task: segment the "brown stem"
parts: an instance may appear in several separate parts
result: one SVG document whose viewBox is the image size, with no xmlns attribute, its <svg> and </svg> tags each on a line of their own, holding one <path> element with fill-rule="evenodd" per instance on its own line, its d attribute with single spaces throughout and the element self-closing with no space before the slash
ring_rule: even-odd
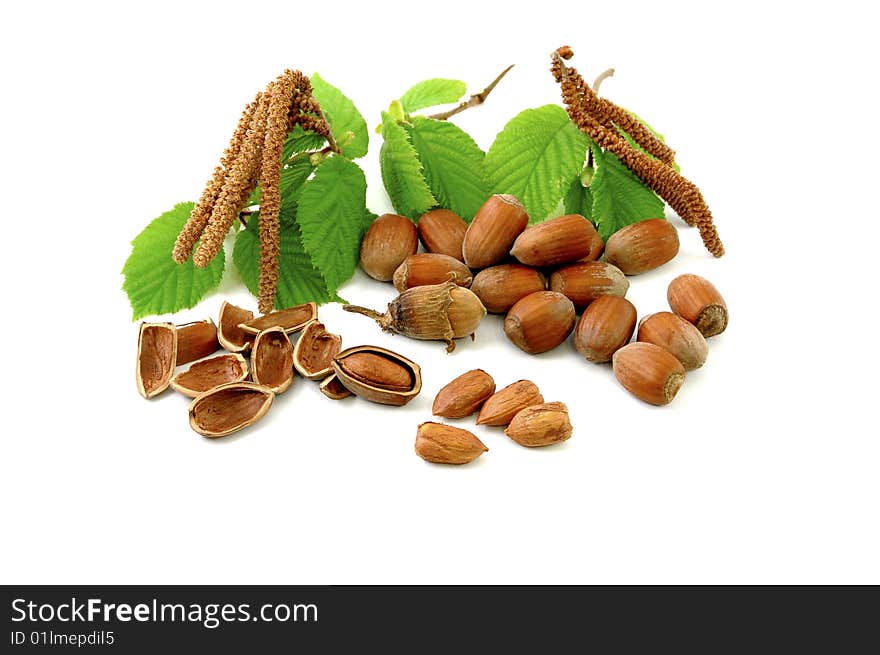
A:
<svg viewBox="0 0 880 655">
<path fill-rule="evenodd" d="M 603 81 L 608 78 L 614 75 L 616 69 L 612 68 L 609 68 L 598 75 L 595 79 L 592 85 L 592 88 L 594 92 L 598 93 L 600 87 Z"/>
<path fill-rule="evenodd" d="M 364 315 L 378 321 L 386 318 L 386 315 L 361 306 L 346 304 L 341 308 L 345 311 Z"/>
<path fill-rule="evenodd" d="M 341 150 L 336 142 L 329 124 L 324 113 L 322 108 L 319 107 L 318 111 L 320 118 L 324 121 L 328 128 L 326 138 L 329 147 L 331 151 L 337 154 L 341 154 Z"/>
<path fill-rule="evenodd" d="M 501 80 L 515 65 L 510 65 L 505 69 L 485 88 L 481 92 L 471 95 L 469 99 L 461 103 L 452 109 L 427 116 L 429 118 L 440 120 L 445 120 L 469 108 L 482 104 L 494 88 Z"/>
</svg>

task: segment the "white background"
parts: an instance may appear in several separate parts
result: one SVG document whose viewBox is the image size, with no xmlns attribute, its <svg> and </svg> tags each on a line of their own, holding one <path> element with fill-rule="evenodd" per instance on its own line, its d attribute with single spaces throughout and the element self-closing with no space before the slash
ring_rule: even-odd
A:
<svg viewBox="0 0 880 655">
<path fill-rule="evenodd" d="M 2 12 L 2 183 L 4 192 L 2 416 L 0 582 L 24 583 L 880 583 L 878 510 L 877 349 L 875 336 L 878 155 L 874 22 L 846 3 L 639 4 L 446 2 L 347 6 L 339 3 L 146 3 L 6 3 Z M 285 67 L 316 71 L 352 97 L 372 128 L 389 101 L 426 76 L 457 77 L 477 91 L 508 63 L 518 64 L 485 104 L 455 119 L 485 147 L 519 110 L 560 100 L 548 69 L 550 51 L 564 43 L 575 47 L 575 64 L 588 79 L 611 65 L 618 70 L 602 93 L 649 119 L 677 149 L 683 170 L 704 190 L 729 253 L 719 261 L 706 254 L 695 231 L 681 227 L 682 253 L 672 264 L 633 280 L 630 296 L 641 314 L 664 309 L 666 283 L 679 272 L 697 272 L 716 282 L 732 310 L 729 331 L 712 340 L 708 363 L 689 378 L 673 405 L 659 410 L 634 400 L 618 386 L 609 369 L 579 360 L 569 343 L 541 357 L 529 357 L 508 344 L 495 317 L 448 357 L 440 345 L 384 335 L 367 319 L 325 307 L 321 318 L 349 344 L 372 343 L 399 350 L 423 365 L 424 393 L 402 410 L 352 400 L 334 404 L 300 378 L 258 426 L 236 437 L 211 442 L 189 430 L 185 399 L 170 392 L 150 403 L 137 396 L 133 377 L 136 337 L 120 273 L 132 236 L 176 202 L 197 198 L 248 99 Z M 433 467 L 412 454 L 416 425 L 429 418 L 433 394 L 454 375 L 474 367 L 486 368 L 501 386 L 526 376 L 570 408 L 576 433 L 564 446 L 522 449 L 496 430 L 477 429 L 490 451 L 469 467 Z M 255 307 L 231 269 L 219 292 L 176 321 L 215 316 L 223 297 Z M 358 274 L 341 292 L 348 300 L 381 308 L 393 291 Z M 372 134 L 370 153 L 363 161 L 373 211 L 390 210 L 378 172 L 378 137 Z"/>
</svg>

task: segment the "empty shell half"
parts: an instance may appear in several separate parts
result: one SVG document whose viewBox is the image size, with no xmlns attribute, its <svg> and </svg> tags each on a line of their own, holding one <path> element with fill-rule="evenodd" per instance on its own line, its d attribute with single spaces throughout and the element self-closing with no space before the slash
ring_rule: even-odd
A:
<svg viewBox="0 0 880 655">
<path fill-rule="evenodd" d="M 192 398 L 204 392 L 224 384 L 244 381 L 248 375 L 248 364 L 242 355 L 236 353 L 216 356 L 193 363 L 187 370 L 180 373 L 171 380 L 171 387 L 182 394 Z"/>
<path fill-rule="evenodd" d="M 404 405 L 417 395 L 421 389 L 421 376 L 420 367 L 410 360 L 392 351 L 380 347 L 365 345 L 347 349 L 338 354 L 333 360 L 333 369 L 340 382 L 350 391 L 356 395 L 372 402 L 397 406 Z"/>
<path fill-rule="evenodd" d="M 267 387 L 277 394 L 281 393 L 290 387 L 293 382 L 293 347 L 287 335 L 282 327 L 273 327 L 262 331 L 257 335 L 252 349 L 251 360 L 252 375 L 254 382 Z"/>
<path fill-rule="evenodd" d="M 314 320 L 305 326 L 294 348 L 293 355 L 293 365 L 302 377 L 311 380 L 321 380 L 332 374 L 332 360 L 341 350 L 342 340 L 340 336 L 327 331 L 323 323 Z"/>
<path fill-rule="evenodd" d="M 239 324 L 240 328 L 247 334 L 256 335 L 260 332 L 269 328 L 279 327 L 287 334 L 294 333 L 302 329 L 308 322 L 317 318 L 317 306 L 315 302 L 311 302 L 281 310 L 275 311 Z"/>
<path fill-rule="evenodd" d="M 217 351 L 220 346 L 217 336 L 217 329 L 212 319 L 176 326 L 177 336 L 177 348 L 176 365 L 180 366 L 205 357 Z"/>
<path fill-rule="evenodd" d="M 236 306 L 224 300 L 220 310 L 218 322 L 218 339 L 221 345 L 228 351 L 232 353 L 243 352 L 251 348 L 255 336 L 245 332 L 239 325 L 255 319 L 253 312 Z"/>
<path fill-rule="evenodd" d="M 191 403 L 189 409 L 189 419 L 192 429 L 204 436 L 214 438 L 228 435 L 251 425 L 264 416 L 272 404 L 275 395 L 269 388 L 250 382 L 236 382 L 222 385 L 198 395 Z"/>
<path fill-rule="evenodd" d="M 335 400 L 341 400 L 350 396 L 353 395 L 339 380 L 335 374 L 331 374 L 320 383 L 319 388 L 322 393 L 329 398 Z"/>
<path fill-rule="evenodd" d="M 178 333 L 174 325 L 170 323 L 145 323 L 141 323 L 138 341 L 136 371 L 136 382 L 139 393 L 145 398 L 152 398 L 166 389 L 169 385 L 176 366 Z"/>
</svg>

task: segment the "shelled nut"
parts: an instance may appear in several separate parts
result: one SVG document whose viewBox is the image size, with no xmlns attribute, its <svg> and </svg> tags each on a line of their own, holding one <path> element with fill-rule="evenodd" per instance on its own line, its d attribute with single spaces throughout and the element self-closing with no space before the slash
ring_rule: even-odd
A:
<svg viewBox="0 0 880 655">
<path fill-rule="evenodd" d="M 462 374 L 443 387 L 436 396 L 432 408 L 432 414 L 448 418 L 462 418 L 475 413 L 495 391 L 495 382 L 489 374 L 479 368 Z"/>
<path fill-rule="evenodd" d="M 432 422 L 426 422 L 418 426 L 415 444 L 415 451 L 417 455 L 428 462 L 444 464 L 467 464 L 489 450 L 473 433 L 463 429 L 443 424 Z"/>
<path fill-rule="evenodd" d="M 543 403 L 544 399 L 536 385 L 528 380 L 521 380 L 507 386 L 494 394 L 483 404 L 476 422 L 480 425 L 501 426 L 506 426 L 518 412 L 527 407 L 538 404 Z"/>
<path fill-rule="evenodd" d="M 505 434 L 520 445 L 528 447 L 539 447 L 551 445 L 567 440 L 571 435 L 573 430 L 566 405 L 560 402 L 549 402 L 526 407 L 515 415 L 505 430 Z"/>
</svg>

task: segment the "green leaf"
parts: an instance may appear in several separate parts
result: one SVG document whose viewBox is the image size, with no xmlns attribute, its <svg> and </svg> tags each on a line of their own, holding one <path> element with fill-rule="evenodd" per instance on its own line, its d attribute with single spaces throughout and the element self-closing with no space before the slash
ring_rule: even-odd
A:
<svg viewBox="0 0 880 655">
<path fill-rule="evenodd" d="M 127 294 L 133 311 L 133 321 L 148 315 L 172 313 L 196 305 L 207 292 L 218 286 L 224 271 L 225 257 L 223 248 L 205 269 L 196 268 L 191 259 L 182 265 L 174 262 L 171 255 L 178 234 L 190 216 L 194 202 L 179 203 L 171 210 L 154 219 L 132 242 L 132 251 L 124 265 L 122 272 L 125 277 L 123 289 Z"/>
<path fill-rule="evenodd" d="M 453 103 L 459 100 L 466 93 L 466 85 L 463 81 L 440 78 L 432 78 L 418 83 L 405 92 L 400 99 L 401 104 L 407 113 L 411 113 L 417 110 L 438 105 Z"/>
<path fill-rule="evenodd" d="M 360 242 L 364 233 L 363 224 L 366 211 L 366 180 L 363 172 L 358 165 L 342 157 L 332 156 L 323 162 L 316 170 L 313 178 L 304 184 L 299 197 L 297 215 L 297 222 L 301 230 L 303 245 L 310 256 L 313 265 L 322 272 L 329 289 L 334 290 L 351 277 L 358 263 Z"/>
<path fill-rule="evenodd" d="M 590 187 L 593 202 L 592 207 L 592 219 L 597 226 L 600 234 L 605 241 L 615 232 L 628 225 L 643 220 L 664 217 L 664 202 L 610 152 L 604 152 L 596 144 L 590 144 L 596 168 Z"/>
<path fill-rule="evenodd" d="M 304 130 L 299 124 L 294 126 L 284 143 L 282 154 L 282 162 L 288 162 L 295 154 L 315 150 L 322 148 L 325 143 L 325 138 L 318 134 Z"/>
<path fill-rule="evenodd" d="M 380 163 L 383 182 L 386 190 L 397 213 L 416 219 L 429 209 L 437 204 L 422 172 L 422 167 L 415 149 L 410 141 L 408 132 L 388 112 L 382 112 L 382 132 L 383 142 L 380 152 Z"/>
<path fill-rule="evenodd" d="M 509 193 L 518 197 L 523 203 L 533 223 L 542 221 L 555 209 L 573 179 L 583 167 L 589 140 L 571 121 L 563 108 L 557 105 L 546 105 L 533 109 L 527 109 L 509 121 L 496 138 L 485 157 L 485 171 L 492 193 Z"/>
<path fill-rule="evenodd" d="M 584 186 L 579 175 L 571 183 L 563 199 L 565 214 L 579 214 L 592 221 L 592 196 L 590 188 Z"/>
<path fill-rule="evenodd" d="M 288 204 L 298 202 L 298 198 L 306 181 L 315 169 L 307 156 L 300 159 L 295 159 L 283 168 L 281 173 L 279 186 L 283 204 Z"/>
<path fill-rule="evenodd" d="M 333 136 L 339 141 L 348 132 L 353 133 L 354 137 L 344 145 L 341 145 L 342 154 L 351 159 L 362 157 L 367 154 L 369 138 L 366 122 L 351 100 L 344 95 L 340 90 L 328 83 L 316 73 L 311 78 L 311 82 L 314 96 L 318 101 L 331 129 Z"/>
<path fill-rule="evenodd" d="M 426 180 L 434 196 L 443 207 L 450 209 L 469 222 L 480 207 L 491 194 L 483 177 L 482 166 L 485 155 L 469 135 L 454 124 L 445 121 L 415 117 L 410 132 L 412 143 L 422 164 Z"/>
<path fill-rule="evenodd" d="M 281 220 L 279 266 L 279 281 L 275 301 L 275 307 L 280 309 L 312 301 L 322 304 L 327 302 L 342 301 L 336 294 L 328 290 L 327 285 L 320 272 L 312 266 L 310 258 L 303 248 L 300 230 L 295 221 L 295 210 L 282 207 Z M 233 251 L 233 260 L 242 280 L 253 295 L 259 297 L 259 214 L 254 214 L 248 221 L 247 228 L 237 234 Z"/>
</svg>

